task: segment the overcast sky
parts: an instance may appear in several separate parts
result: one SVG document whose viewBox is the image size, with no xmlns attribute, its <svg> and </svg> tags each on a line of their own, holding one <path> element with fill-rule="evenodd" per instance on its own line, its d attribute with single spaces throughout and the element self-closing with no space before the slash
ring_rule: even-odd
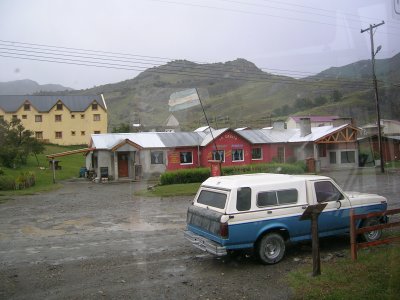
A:
<svg viewBox="0 0 400 300">
<path fill-rule="evenodd" d="M 41 84 L 56 83 L 77 89 L 88 88 L 98 85 L 117 82 L 135 77 L 143 69 L 175 59 L 185 59 L 198 62 L 223 62 L 243 58 L 272 73 L 283 73 L 295 77 L 310 75 L 333 66 L 341 66 L 363 59 L 371 59 L 369 33 L 360 34 L 360 29 L 385 21 L 375 32 L 375 46 L 382 45 L 382 49 L 376 57 L 381 58 L 391 57 L 400 52 L 400 9 L 395 7 L 400 1 L 396 0 L 338 0 L 334 1 L 302 0 L 141 0 L 0 0 L 0 82 L 31 78 Z M 72 65 L 77 64 L 88 65 L 106 63 L 108 68 Z M 30 44 L 54 46 L 66 48 L 39 47 Z M 137 56 L 122 56 L 105 52 L 122 53 Z M 95 50 L 104 52 L 84 52 L 77 49 Z M 55 63 L 47 61 L 60 61 L 61 57 L 67 64 Z M 112 69 L 115 67 L 131 70 Z"/>
</svg>

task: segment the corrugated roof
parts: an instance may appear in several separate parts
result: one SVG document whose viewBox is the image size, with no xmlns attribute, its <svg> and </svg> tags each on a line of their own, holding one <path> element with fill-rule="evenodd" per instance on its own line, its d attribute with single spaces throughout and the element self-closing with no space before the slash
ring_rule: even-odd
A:
<svg viewBox="0 0 400 300">
<path fill-rule="evenodd" d="M 157 133 L 158 136 L 165 146 L 170 148 L 173 147 L 197 146 L 202 142 L 203 138 L 199 133 L 193 132 L 166 132 L 164 133 Z"/>
<path fill-rule="evenodd" d="M 229 128 L 225 128 L 223 129 L 213 130 L 212 133 L 207 134 L 204 138 L 201 144 L 201 146 L 206 146 L 213 141 L 213 137 L 215 139 L 222 134 L 228 130 L 229 130 Z"/>
<path fill-rule="evenodd" d="M 331 134 L 344 128 L 348 126 L 350 124 L 346 124 L 336 127 L 330 126 L 312 127 L 311 130 L 311 134 L 307 135 L 303 137 L 300 136 L 300 130 L 296 128 L 296 134 L 291 137 L 288 141 L 289 142 L 307 142 L 316 141 L 321 138 L 327 135 Z"/>
<path fill-rule="evenodd" d="M 70 111 L 77 112 L 81 112 L 85 111 L 88 107 L 95 100 L 102 108 L 106 109 L 105 104 L 102 99 L 101 95 L 85 95 L 63 96 L 41 96 L 19 95 L 0 95 L 0 107 L 6 112 L 10 113 L 15 112 L 27 101 L 33 106 L 40 112 L 46 112 L 50 111 L 53 106 L 60 100 Z"/>
<path fill-rule="evenodd" d="M 263 133 L 263 130 L 259 129 L 257 130 L 244 130 L 236 131 L 237 134 L 241 136 L 245 139 L 249 141 L 250 143 L 255 144 L 271 143 L 273 142 L 267 135 Z"/>
<path fill-rule="evenodd" d="M 91 146 L 97 149 L 110 149 L 127 139 L 140 146 L 144 148 L 164 148 L 165 146 L 159 137 L 156 132 L 145 132 L 141 133 L 122 133 L 100 134 L 92 134 L 91 137 L 92 142 Z"/>
<path fill-rule="evenodd" d="M 310 118 L 310 121 L 313 122 L 331 122 L 334 120 L 339 118 L 339 116 L 292 116 L 289 118 L 292 118 L 296 123 L 300 122 L 300 119 L 303 118 Z"/>
</svg>

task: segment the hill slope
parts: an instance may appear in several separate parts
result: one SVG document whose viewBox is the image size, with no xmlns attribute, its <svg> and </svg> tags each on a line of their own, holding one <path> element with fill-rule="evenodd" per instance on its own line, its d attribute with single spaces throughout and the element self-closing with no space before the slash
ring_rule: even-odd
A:
<svg viewBox="0 0 400 300">
<path fill-rule="evenodd" d="M 7 82 L 0 82 L 0 95 L 24 95 L 37 93 L 42 92 L 55 92 L 71 90 L 73 89 L 57 84 L 49 84 L 41 85 L 34 81 L 29 79 L 20 80 Z"/>
</svg>

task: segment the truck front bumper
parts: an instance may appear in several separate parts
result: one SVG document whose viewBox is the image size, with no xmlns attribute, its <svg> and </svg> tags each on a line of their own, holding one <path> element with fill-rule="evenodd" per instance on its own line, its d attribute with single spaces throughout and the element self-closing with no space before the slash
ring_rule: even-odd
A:
<svg viewBox="0 0 400 300">
<path fill-rule="evenodd" d="M 195 247 L 200 249 L 201 250 L 212 254 L 218 256 L 222 256 L 227 255 L 227 251 L 226 248 L 213 241 L 194 233 L 190 231 L 186 230 L 185 232 L 184 230 L 184 238 L 191 242 Z"/>
</svg>

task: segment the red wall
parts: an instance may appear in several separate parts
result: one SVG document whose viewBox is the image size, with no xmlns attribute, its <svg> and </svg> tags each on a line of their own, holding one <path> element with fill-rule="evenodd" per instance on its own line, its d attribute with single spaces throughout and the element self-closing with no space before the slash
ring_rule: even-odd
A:
<svg viewBox="0 0 400 300">
<path fill-rule="evenodd" d="M 218 150 L 225 150 L 225 162 L 223 162 L 222 166 L 230 166 L 250 164 L 252 162 L 251 157 L 251 153 L 252 145 L 248 141 L 244 139 L 233 131 L 229 130 L 214 140 Z M 205 167 L 210 166 L 209 160 L 212 160 L 212 151 L 216 149 L 213 142 L 212 142 L 201 149 L 201 165 Z M 244 160 L 240 161 L 232 162 L 232 149 L 243 149 L 244 153 Z"/>
<path fill-rule="evenodd" d="M 194 168 L 198 167 L 198 151 L 197 147 L 187 147 L 183 148 L 179 148 L 171 149 L 167 152 L 167 159 L 168 161 L 167 166 L 167 170 L 170 171 L 181 169 Z M 180 161 L 180 152 L 192 152 L 193 163 L 191 164 L 181 164 Z"/>
<path fill-rule="evenodd" d="M 232 130 L 228 130 L 214 140 L 218 150 L 225 150 L 225 160 L 222 164 L 222 166 L 232 166 L 245 165 L 255 163 L 263 163 L 270 162 L 278 156 L 278 147 L 285 147 L 285 160 L 293 156 L 293 149 L 287 144 L 271 144 L 253 145 L 248 141 L 240 136 Z M 167 154 L 168 159 L 167 170 L 170 171 L 174 170 L 198 167 L 198 147 L 186 147 L 184 148 L 177 148 L 169 150 Z M 200 147 L 200 167 L 210 167 L 209 160 L 212 160 L 212 151 L 216 149 L 213 141 L 204 147 Z M 180 164 L 180 151 L 192 151 L 193 163 L 191 164 Z M 232 149 L 243 149 L 244 153 L 244 160 L 232 162 Z M 252 148 L 262 148 L 262 160 L 252 160 Z"/>
</svg>

